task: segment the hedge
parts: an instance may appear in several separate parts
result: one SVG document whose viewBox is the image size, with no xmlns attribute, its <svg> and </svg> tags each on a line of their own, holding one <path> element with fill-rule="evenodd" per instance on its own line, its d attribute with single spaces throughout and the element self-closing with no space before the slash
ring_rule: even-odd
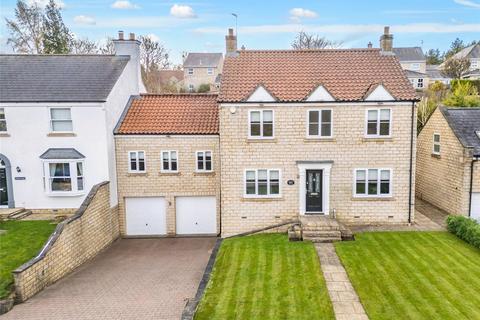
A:
<svg viewBox="0 0 480 320">
<path fill-rule="evenodd" d="M 461 239 L 467 242 L 480 249 L 480 224 L 474 220 L 467 217 L 461 216 L 452 216 L 452 215 L 447 218 L 447 227 L 448 231 L 454 234 Z"/>
<path fill-rule="evenodd" d="M 478 80 L 460 79 L 455 79 L 450 82 L 451 90 L 454 91 L 456 86 L 460 83 L 471 83 L 471 85 L 477 88 L 477 92 L 480 93 L 480 79 Z"/>
</svg>

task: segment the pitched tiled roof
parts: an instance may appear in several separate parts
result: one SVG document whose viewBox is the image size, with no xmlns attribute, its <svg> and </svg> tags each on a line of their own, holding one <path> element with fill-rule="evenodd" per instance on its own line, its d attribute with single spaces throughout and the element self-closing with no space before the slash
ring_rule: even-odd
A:
<svg viewBox="0 0 480 320">
<path fill-rule="evenodd" d="M 27 55 L 13 54 L 11 55 L 0 55 L 0 102 L 104 102 L 122 73 L 130 58 L 129 56 L 102 55 Z"/>
<path fill-rule="evenodd" d="M 117 134 L 187 134 L 191 135 L 202 134 L 218 134 L 219 128 L 217 98 L 217 94 L 145 94 L 138 97 L 133 97 L 130 103 L 127 107 L 126 113 L 120 121 L 115 132 Z"/>
<path fill-rule="evenodd" d="M 417 100 L 415 92 L 403 71 L 395 55 L 389 55 L 381 54 L 379 49 L 325 49 L 321 50 L 284 50 L 258 51 L 240 50 L 237 56 L 225 58 L 219 102 L 236 102 L 245 101 L 250 93 L 260 84 L 264 87 L 282 102 L 296 102 L 303 101 L 314 88 L 321 84 L 339 101 L 361 101 L 367 91 L 373 84 L 380 83 L 398 100 Z"/>
<path fill-rule="evenodd" d="M 440 107 L 440 110 L 457 137 L 464 147 L 473 149 L 473 154 L 476 156 L 480 156 L 480 138 L 477 133 L 480 131 L 480 108 L 450 108 Z"/>
</svg>

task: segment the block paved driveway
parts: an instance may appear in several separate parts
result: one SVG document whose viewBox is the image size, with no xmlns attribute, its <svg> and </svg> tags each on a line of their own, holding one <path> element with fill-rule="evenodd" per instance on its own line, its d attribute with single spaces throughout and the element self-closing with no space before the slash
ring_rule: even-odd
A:
<svg viewBox="0 0 480 320">
<path fill-rule="evenodd" d="M 10 312 L 0 317 L 1 320 L 14 319 L 50 319 L 133 319 L 137 320 L 150 319 L 180 319 L 186 300 L 194 297 L 216 239 L 212 238 L 158 238 L 156 239 L 122 239 L 116 242 L 108 249 L 70 275 L 44 290 L 26 302 L 15 306 Z"/>
</svg>

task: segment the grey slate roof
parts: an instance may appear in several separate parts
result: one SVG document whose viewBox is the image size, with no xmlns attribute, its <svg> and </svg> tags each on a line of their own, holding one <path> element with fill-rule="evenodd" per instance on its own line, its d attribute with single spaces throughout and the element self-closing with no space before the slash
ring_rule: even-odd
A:
<svg viewBox="0 0 480 320">
<path fill-rule="evenodd" d="M 473 58 L 480 58 L 480 44 L 476 44 L 465 48 L 454 55 L 453 54 L 453 58 L 458 59 L 466 57 L 470 59 Z"/>
<path fill-rule="evenodd" d="M 420 47 L 401 47 L 397 48 L 393 48 L 393 51 L 399 60 L 400 61 L 421 61 L 426 60 L 426 59 L 422 50 Z"/>
<path fill-rule="evenodd" d="M 430 79 L 451 79 L 448 77 L 443 75 L 440 65 L 427 65 L 426 68 L 426 72 Z"/>
<path fill-rule="evenodd" d="M 408 78 L 423 78 L 427 76 L 427 74 L 411 70 L 404 70 L 404 72 Z"/>
<path fill-rule="evenodd" d="M 82 159 L 86 157 L 74 148 L 49 148 L 39 157 L 42 159 Z"/>
<path fill-rule="evenodd" d="M 480 138 L 476 132 L 480 131 L 480 108 L 452 108 L 440 107 L 440 109 L 445 118 L 457 137 L 464 147 L 473 149 L 474 156 L 480 156 Z"/>
<path fill-rule="evenodd" d="M 223 54 L 221 53 L 189 53 L 183 64 L 184 68 L 193 67 L 216 67 L 219 65 L 221 58 L 222 60 Z"/>
<path fill-rule="evenodd" d="M 104 102 L 123 71 L 130 58 L 129 56 L 102 55 L 0 55 L 0 102 Z"/>
</svg>

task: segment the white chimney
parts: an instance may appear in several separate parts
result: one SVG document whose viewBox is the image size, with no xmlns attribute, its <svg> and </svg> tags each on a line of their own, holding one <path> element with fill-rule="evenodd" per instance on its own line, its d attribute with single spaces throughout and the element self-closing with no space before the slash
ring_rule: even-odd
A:
<svg viewBox="0 0 480 320">
<path fill-rule="evenodd" d="M 120 56 L 129 56 L 130 59 L 124 71 L 133 77 L 137 85 L 137 89 L 138 93 L 142 93 L 146 92 L 146 90 L 141 77 L 140 52 L 140 46 L 141 42 L 135 39 L 135 33 L 129 33 L 129 38 L 127 41 L 124 37 L 124 32 L 119 30 L 118 35 L 118 39 L 112 40 L 115 48 L 115 55 Z"/>
</svg>

